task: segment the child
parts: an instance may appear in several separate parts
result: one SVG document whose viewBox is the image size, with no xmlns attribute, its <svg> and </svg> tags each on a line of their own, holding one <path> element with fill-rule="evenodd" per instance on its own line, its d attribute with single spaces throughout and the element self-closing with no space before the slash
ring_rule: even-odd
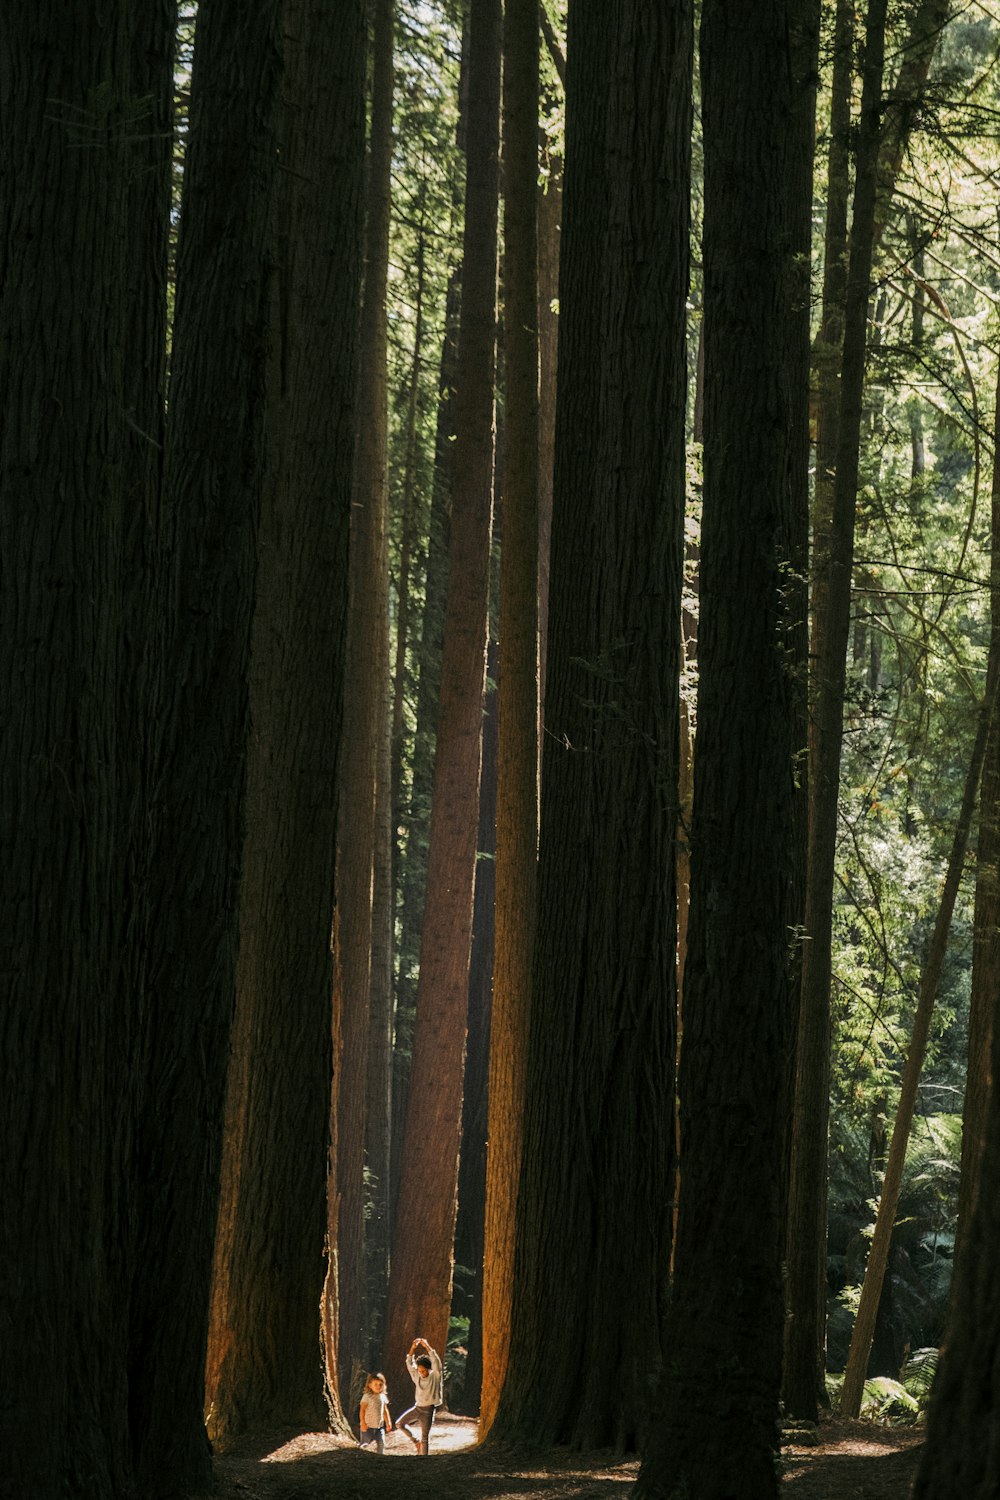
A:
<svg viewBox="0 0 1000 1500">
<path fill-rule="evenodd" d="M 379 1454 L 384 1453 L 384 1433 L 392 1431 L 392 1427 L 384 1376 L 380 1373 L 368 1375 L 360 1403 L 360 1447 L 374 1444 Z"/>
<path fill-rule="evenodd" d="M 414 1405 L 399 1418 L 398 1428 L 407 1435 L 417 1448 L 418 1454 L 427 1455 L 429 1450 L 429 1437 L 436 1410 L 442 1403 L 442 1362 L 436 1351 L 423 1338 L 415 1338 L 405 1360 L 415 1387 Z M 405 1422 L 415 1416 L 420 1426 L 420 1439 L 415 1438 Z M 418 1346 L 422 1346 L 425 1353 L 419 1356 L 414 1356 Z"/>
</svg>

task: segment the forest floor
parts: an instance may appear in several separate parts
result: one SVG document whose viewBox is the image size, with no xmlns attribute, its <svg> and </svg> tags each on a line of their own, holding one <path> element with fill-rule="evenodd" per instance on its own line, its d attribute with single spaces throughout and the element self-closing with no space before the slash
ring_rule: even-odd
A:
<svg viewBox="0 0 1000 1500">
<path fill-rule="evenodd" d="M 615 1462 L 606 1454 L 570 1454 L 563 1450 L 533 1455 L 475 1448 L 476 1423 L 443 1413 L 433 1428 L 429 1461 L 418 1461 L 410 1441 L 402 1432 L 390 1435 L 383 1457 L 328 1434 L 279 1435 L 271 1440 L 240 1444 L 215 1461 L 220 1500 L 394 1500 L 405 1490 L 408 1500 L 555 1500 L 626 1500 L 639 1467 L 635 1461 Z M 916 1427 L 887 1428 L 831 1418 L 820 1425 L 815 1443 L 782 1449 L 783 1500 L 907 1500 L 915 1473 L 924 1432 Z M 405 1472 L 389 1460 L 397 1457 L 409 1462 Z"/>
</svg>

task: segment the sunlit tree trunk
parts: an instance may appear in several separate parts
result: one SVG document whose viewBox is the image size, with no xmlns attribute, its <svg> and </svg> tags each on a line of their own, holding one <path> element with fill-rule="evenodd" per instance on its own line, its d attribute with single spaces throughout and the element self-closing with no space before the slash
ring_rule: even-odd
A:
<svg viewBox="0 0 1000 1500">
<path fill-rule="evenodd" d="M 266 478 L 261 513 L 251 664 L 246 827 L 240 890 L 240 939 L 206 1391 L 209 1433 L 217 1447 L 254 1426 L 326 1424 L 318 1312 L 324 1277 L 325 1199 L 332 1062 L 330 1016 L 332 977 L 330 946 L 345 622 L 359 292 L 365 38 L 361 0 L 341 9 L 335 25 L 319 0 L 286 0 L 281 192 L 267 424 Z"/>
<path fill-rule="evenodd" d="M 670 1227 L 674 1035 L 673 848 L 676 784 L 680 568 L 684 486 L 685 304 L 687 288 L 691 49 L 690 13 L 684 5 L 576 0 L 570 11 L 567 138 L 560 292 L 560 343 L 538 913 L 509 1361 L 493 1431 L 500 1437 L 632 1449 L 647 1429 L 650 1383 L 659 1368 Z"/>
<path fill-rule="evenodd" d="M 509 1340 L 517 1195 L 521 1163 L 521 1138 L 535 915 L 538 790 L 538 576 L 539 530 L 538 152 L 539 0 L 507 0 L 504 21 L 504 294 L 506 433 L 500 588 L 500 638 L 502 665 L 498 690 L 498 766 L 496 840 L 496 928 L 489 1061 L 489 1116 L 483 1271 L 483 1375 L 480 1413 L 483 1432 L 491 1426 L 505 1373 Z"/>
<path fill-rule="evenodd" d="M 781 1371 L 786 1160 L 796 1008 L 788 934 L 795 908 L 796 738 L 800 727 L 801 627 L 796 591 L 788 586 L 801 526 L 792 478 L 801 383 L 794 380 L 792 326 L 806 338 L 795 259 L 806 183 L 794 130 L 796 6 L 763 0 L 734 9 L 724 0 L 704 0 L 701 29 L 702 109 L 705 153 L 704 286 L 704 489 L 700 568 L 698 733 L 692 835 L 692 882 L 680 1075 L 682 1173 L 663 1411 L 645 1453 L 637 1495 L 755 1500 L 777 1496 L 775 1464 Z"/>
<path fill-rule="evenodd" d="M 451 536 L 421 960 L 408 1099 L 393 1230 L 385 1360 L 391 1383 L 404 1384 L 401 1359 L 416 1332 L 443 1353 L 448 1338 L 478 810 L 493 478 L 493 383 L 495 366 L 499 120 L 500 13 L 498 0 L 471 0 L 466 207 L 452 483 Z"/>
</svg>

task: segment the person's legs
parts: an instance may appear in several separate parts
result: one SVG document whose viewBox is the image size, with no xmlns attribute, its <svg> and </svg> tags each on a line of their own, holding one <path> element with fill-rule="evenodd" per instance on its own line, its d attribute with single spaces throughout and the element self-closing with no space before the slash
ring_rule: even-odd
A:
<svg viewBox="0 0 1000 1500">
<path fill-rule="evenodd" d="M 430 1431 L 434 1420 L 435 1410 L 433 1406 L 420 1406 L 415 1409 L 420 1422 L 421 1440 L 418 1446 L 418 1454 L 429 1455 L 429 1441 Z"/>
<path fill-rule="evenodd" d="M 403 1431 L 420 1451 L 420 1444 L 407 1424 L 408 1420 L 420 1418 L 421 1408 L 413 1406 L 402 1414 L 397 1420 L 395 1425 L 397 1430 Z"/>
</svg>

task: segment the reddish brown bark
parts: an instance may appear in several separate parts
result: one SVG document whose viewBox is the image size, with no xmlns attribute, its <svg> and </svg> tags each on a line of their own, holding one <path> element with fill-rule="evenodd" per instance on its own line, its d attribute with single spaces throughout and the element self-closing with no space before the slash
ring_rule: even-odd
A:
<svg viewBox="0 0 1000 1500">
<path fill-rule="evenodd" d="M 493 388 L 496 317 L 500 17 L 498 0 L 471 0 L 465 230 L 449 564 L 427 882 L 413 1050 L 393 1238 L 385 1359 L 390 1382 L 407 1389 L 401 1361 L 415 1334 L 426 1338 L 443 1354 L 448 1336 L 478 808 L 493 474 Z"/>
</svg>

